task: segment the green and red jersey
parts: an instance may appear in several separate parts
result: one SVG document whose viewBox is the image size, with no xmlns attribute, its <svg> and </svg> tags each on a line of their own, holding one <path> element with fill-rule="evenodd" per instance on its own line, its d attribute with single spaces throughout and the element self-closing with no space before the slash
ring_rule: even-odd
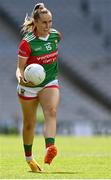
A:
<svg viewBox="0 0 111 180">
<path fill-rule="evenodd" d="M 24 37 L 20 43 L 19 47 L 18 54 L 20 57 L 28 57 L 27 64 L 28 65 L 34 63 L 41 64 L 44 68 L 46 72 L 46 77 L 43 83 L 40 84 L 41 87 L 54 80 L 57 79 L 58 71 L 58 44 L 61 38 L 61 36 L 59 32 L 54 29 L 51 29 L 51 30 L 47 37 L 45 38 L 39 37 L 35 34 L 32 32 L 28 32 Z"/>
</svg>

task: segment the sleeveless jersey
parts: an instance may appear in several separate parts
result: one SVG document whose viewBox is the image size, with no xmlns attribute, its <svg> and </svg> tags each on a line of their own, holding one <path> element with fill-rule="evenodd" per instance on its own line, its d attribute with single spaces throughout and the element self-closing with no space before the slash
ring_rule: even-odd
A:
<svg viewBox="0 0 111 180">
<path fill-rule="evenodd" d="M 58 71 L 58 44 L 61 38 L 60 33 L 54 29 L 51 29 L 51 30 L 48 36 L 47 35 L 47 39 L 38 37 L 32 32 L 27 33 L 22 40 L 19 46 L 19 50 L 18 55 L 22 57 L 28 57 L 27 64 L 28 65 L 34 63 L 41 64 L 44 68 L 46 72 L 46 77 L 44 81 L 38 86 L 41 87 L 42 87 L 48 83 L 56 79 L 57 79 Z M 35 87 L 37 87 L 36 85 Z"/>
</svg>

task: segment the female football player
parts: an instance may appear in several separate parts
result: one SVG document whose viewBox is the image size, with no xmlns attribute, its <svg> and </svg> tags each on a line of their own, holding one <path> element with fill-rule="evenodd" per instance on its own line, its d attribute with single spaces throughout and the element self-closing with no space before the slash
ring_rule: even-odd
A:
<svg viewBox="0 0 111 180">
<path fill-rule="evenodd" d="M 50 11 L 45 7 L 43 3 L 40 3 L 35 5 L 35 6 L 30 17 L 27 15 L 24 22 L 22 29 L 24 36 L 19 45 L 18 52 L 18 61 L 17 65 L 16 76 L 18 81 L 18 85 L 17 89 L 18 95 L 22 110 L 23 116 L 23 139 L 24 149 L 26 160 L 32 171 L 37 172 L 41 172 L 42 170 L 38 163 L 36 161 L 33 156 L 32 149 L 34 137 L 34 131 L 36 123 L 36 113 L 39 102 L 42 107 L 45 119 L 44 128 L 44 136 L 45 140 L 46 152 L 44 159 L 44 163 L 50 164 L 54 158 L 57 154 L 57 149 L 55 146 L 56 124 L 56 113 L 59 101 L 59 88 L 57 76 L 58 74 L 58 59 L 57 61 L 58 53 L 58 44 L 60 40 L 60 33 L 56 30 L 51 28 L 52 26 L 52 15 Z M 24 70 L 26 66 L 33 63 L 41 64 L 44 68 L 46 72 L 46 77 L 44 81 L 40 84 L 36 86 L 30 82 L 26 82 L 24 78 Z"/>
</svg>

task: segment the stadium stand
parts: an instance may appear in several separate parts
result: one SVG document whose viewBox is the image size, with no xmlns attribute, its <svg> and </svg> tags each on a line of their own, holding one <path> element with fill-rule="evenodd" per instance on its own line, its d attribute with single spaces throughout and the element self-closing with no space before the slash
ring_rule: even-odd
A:
<svg viewBox="0 0 111 180">
<path fill-rule="evenodd" d="M 7 128 L 8 127 L 15 126 L 18 120 L 17 118 L 18 116 L 18 109 L 16 93 L 15 78 L 15 74 L 17 54 L 17 41 L 13 34 L 13 32 L 9 27 L 4 24 L 0 18 L 0 26 L 3 28 L 0 28 L 0 80 L 1 84 L 0 91 L 0 124 L 1 128 L 3 125 L 6 130 Z"/>
<path fill-rule="evenodd" d="M 43 2 L 53 11 L 54 19 L 54 26 L 62 32 L 63 39 L 60 48 L 60 61 L 62 61 L 60 68 L 61 102 L 58 111 L 58 133 L 68 134 L 84 134 L 103 133 L 107 134 L 111 133 L 111 125 L 110 121 L 111 117 L 110 107 L 111 97 L 111 77 L 110 79 L 111 71 L 111 65 L 110 42 L 108 48 L 105 49 L 103 45 L 104 43 L 104 38 L 111 28 L 111 24 L 108 18 L 110 14 L 111 4 L 110 0 L 98 0 L 98 4 L 96 0 L 89 0 L 90 4 L 90 13 L 84 17 L 81 12 L 80 7 L 80 0 L 74 0 L 66 1 L 68 0 L 54 1 L 48 0 Z M 0 46 L 0 59 L 1 63 L 0 70 L 0 78 L 3 83 L 0 89 L 0 109 L 1 119 L 0 124 L 5 127 L 10 126 L 15 126 L 20 127 L 21 117 L 19 106 L 17 99 L 16 92 L 16 84 L 15 74 L 17 54 L 17 46 L 19 42 L 20 36 L 16 34 L 14 29 L 1 18 L 0 21 L 0 33 L 1 37 Z M 12 19 L 14 25 L 16 24 L 15 28 L 20 28 L 25 16 L 26 12 L 30 14 L 32 9 L 34 5 L 37 1 L 24 0 L 23 2 L 18 1 L 14 0 L 9 1 L 7 0 L 0 0 L 1 6 L 8 18 Z M 104 103 L 96 101 L 96 98 L 93 99 L 84 92 L 82 86 L 85 81 L 84 87 L 86 85 L 91 87 L 93 91 L 100 93 L 106 102 L 109 102 L 108 107 L 101 106 L 105 104 Z M 98 14 L 101 19 L 102 25 L 102 31 L 100 34 L 96 34 L 93 28 L 95 17 L 98 17 Z M 72 78 L 70 78 L 66 72 L 62 69 L 64 64 L 68 67 L 68 70 L 72 72 Z M 79 75 L 79 80 L 82 80 L 82 85 L 72 81 L 73 76 L 78 77 L 75 75 Z M 109 25 L 109 27 L 105 27 Z"/>
</svg>

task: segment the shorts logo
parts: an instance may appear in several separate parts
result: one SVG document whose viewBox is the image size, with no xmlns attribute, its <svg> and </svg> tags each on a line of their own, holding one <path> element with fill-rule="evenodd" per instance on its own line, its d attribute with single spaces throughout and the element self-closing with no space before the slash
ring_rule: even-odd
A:
<svg viewBox="0 0 111 180">
<path fill-rule="evenodd" d="M 25 91 L 26 90 L 22 89 L 21 90 L 20 94 L 24 95 Z"/>
</svg>

